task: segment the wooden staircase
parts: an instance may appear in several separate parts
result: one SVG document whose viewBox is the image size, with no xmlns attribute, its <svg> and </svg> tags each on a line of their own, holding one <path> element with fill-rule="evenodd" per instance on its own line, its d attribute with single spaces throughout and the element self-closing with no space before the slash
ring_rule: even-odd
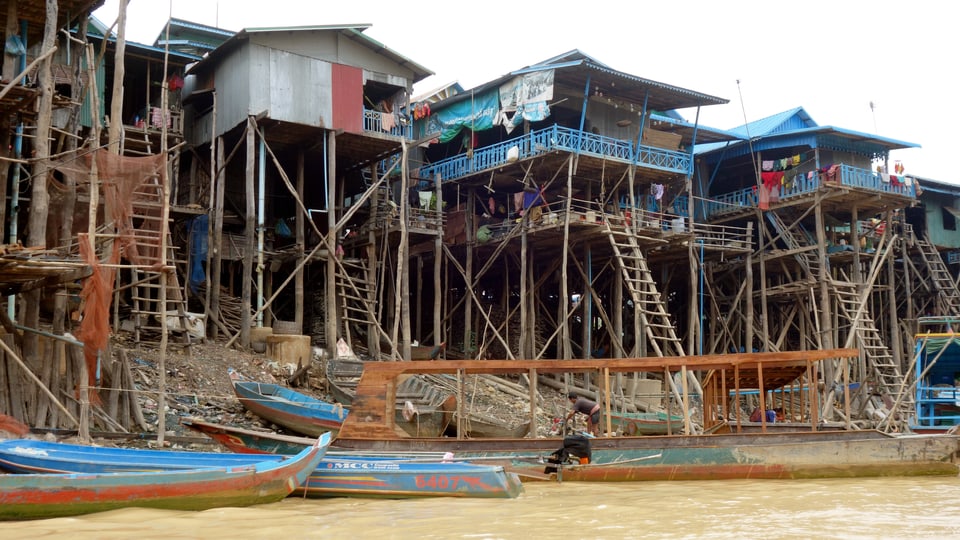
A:
<svg viewBox="0 0 960 540">
<path fill-rule="evenodd" d="M 863 374 L 877 382 L 875 390 L 887 393 L 896 398 L 900 393 L 904 395 L 893 412 L 902 424 L 913 411 L 913 393 L 904 391 L 906 380 L 875 323 L 870 317 L 867 307 L 876 278 L 882 263 L 890 255 L 895 242 L 888 238 L 884 254 L 873 255 L 870 275 L 866 283 L 857 283 L 845 278 L 842 271 L 838 271 L 844 279 L 827 278 L 829 291 L 836 300 L 839 323 L 846 332 L 846 347 L 860 348 L 868 373 Z M 795 253 L 794 257 L 806 272 L 811 285 L 822 279 L 821 268 L 830 261 L 821 261 L 808 236 L 798 221 L 795 227 L 789 227 L 776 212 L 765 212 L 766 216 L 788 248 Z"/>
<path fill-rule="evenodd" d="M 815 244 L 811 242 L 807 232 L 799 221 L 795 222 L 794 226 L 788 226 L 777 212 L 770 211 L 764 213 L 768 220 L 779 234 L 779 238 L 785 243 L 788 249 L 795 252 L 794 257 L 804 270 L 808 281 L 815 282 L 820 279 L 822 264 L 828 264 L 828 261 L 820 261 Z"/>
<path fill-rule="evenodd" d="M 624 225 L 613 225 L 610 220 L 605 220 L 604 227 L 631 298 L 635 304 L 650 346 L 655 356 L 684 356 L 685 352 L 666 308 L 666 304 L 658 290 L 644 255 L 630 229 Z"/>
<path fill-rule="evenodd" d="M 933 291 L 936 296 L 936 305 L 942 317 L 960 317 L 960 292 L 945 262 L 936 248 L 926 237 L 920 239 L 914 235 L 913 242 L 920 255 L 927 273 L 928 282 L 932 284 Z M 910 233 L 912 234 L 912 227 Z"/>
</svg>

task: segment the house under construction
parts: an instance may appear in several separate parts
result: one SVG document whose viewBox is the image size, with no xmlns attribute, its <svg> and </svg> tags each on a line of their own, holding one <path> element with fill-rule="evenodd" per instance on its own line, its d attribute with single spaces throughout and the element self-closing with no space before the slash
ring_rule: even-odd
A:
<svg viewBox="0 0 960 540">
<path fill-rule="evenodd" d="M 253 347 L 271 330 L 337 354 L 338 342 L 373 359 L 409 361 L 418 345 L 443 346 L 446 358 L 517 359 L 613 358 L 858 348 L 860 358 L 823 363 L 821 386 L 796 388 L 822 397 L 822 420 L 902 430 L 914 408 L 909 365 L 918 318 L 960 316 L 960 294 L 947 250 L 954 249 L 956 194 L 924 201 L 921 182 L 890 159 L 890 152 L 916 144 L 815 123 L 801 107 L 726 131 L 698 123 L 700 108 L 727 106 L 727 100 L 618 71 L 575 49 L 468 90 L 453 85 L 416 97 L 412 88 L 432 72 L 364 34 L 364 25 L 248 29 L 234 33 L 174 19 L 154 45 L 137 45 L 77 18 L 56 23 L 52 39 L 24 49 L 19 62 L 49 58 L 64 76 L 46 99 L 42 66 L 34 89 L 4 71 L 6 135 L 33 132 L 31 160 L 11 159 L 6 225 L 10 242 L 58 250 L 56 276 L 22 293 L 60 299 L 53 316 L 23 309 L 7 331 L 23 328 L 23 356 L 41 359 L 27 370 L 42 374 L 27 396 L 0 402 L 0 411 L 39 426 L 70 425 L 77 404 L 43 405 L 40 388 L 70 388 L 80 375 L 57 381 L 48 366 L 68 330 L 81 339 L 69 344 L 78 369 L 106 365 L 112 387 L 132 385 L 126 360 L 101 339 L 124 331 L 165 348 L 204 338 Z M 22 170 L 61 189 L 66 211 L 55 211 L 39 237 L 35 211 L 46 196 L 32 182 L 28 238 L 18 232 L 16 177 Z M 83 277 L 84 321 L 100 321 L 88 332 L 71 330 L 68 302 Z M 136 405 L 108 402 L 103 421 L 130 427 L 138 423 Z M 13 348 L 5 355 L 6 384 L 25 379 Z M 587 395 L 601 392 L 589 374 L 574 383 Z M 36 133 L 48 133 L 64 147 L 46 149 Z M 69 12 L 78 15 L 99 2 L 74 2 Z M 62 108 L 66 124 L 42 120 Z M 9 100 L 39 94 L 37 103 Z M 129 90 L 111 94 L 119 80 Z"/>
</svg>

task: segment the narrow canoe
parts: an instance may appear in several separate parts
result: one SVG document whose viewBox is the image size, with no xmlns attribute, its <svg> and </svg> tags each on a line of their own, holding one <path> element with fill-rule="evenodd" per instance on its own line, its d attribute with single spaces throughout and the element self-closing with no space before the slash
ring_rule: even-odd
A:
<svg viewBox="0 0 960 540">
<path fill-rule="evenodd" d="M 280 501 L 308 479 L 322 459 L 332 437 L 325 435 L 291 459 L 251 461 L 245 464 L 225 465 L 188 469 L 91 473 L 87 472 L 51 474 L 0 474 L 0 520 L 24 520 L 78 515 L 129 507 L 139 507 L 181 510 L 200 510 L 228 506 L 245 506 Z"/>
<path fill-rule="evenodd" d="M 522 490 L 518 476 L 506 473 L 500 466 L 476 465 L 453 461 L 443 462 L 443 456 L 425 454 L 416 458 L 405 456 L 340 454 L 333 457 L 328 453 L 312 473 L 292 493 L 312 497 L 354 496 L 387 498 L 437 497 L 513 498 Z M 253 454 L 130 449 L 88 446 L 21 439 L 0 442 L 0 467 L 16 473 L 82 473 L 86 474 L 152 472 L 225 467 L 239 467 L 260 462 L 288 462 L 292 457 L 275 454 Z"/>
</svg>

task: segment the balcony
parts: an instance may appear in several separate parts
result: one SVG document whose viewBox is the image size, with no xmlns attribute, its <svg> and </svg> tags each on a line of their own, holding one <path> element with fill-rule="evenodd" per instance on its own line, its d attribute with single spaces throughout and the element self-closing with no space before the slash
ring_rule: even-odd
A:
<svg viewBox="0 0 960 540">
<path fill-rule="evenodd" d="M 643 167 L 687 175 L 691 169 L 691 157 L 689 153 L 676 151 L 640 144 L 554 125 L 510 140 L 474 150 L 472 155 L 462 154 L 442 160 L 421 168 L 420 175 L 425 178 L 432 178 L 439 174 L 444 182 L 455 180 L 521 160 L 556 151 L 576 153 L 614 161 L 626 165 L 635 163 Z"/>
<path fill-rule="evenodd" d="M 376 110 L 364 109 L 363 124 L 363 132 L 376 133 L 412 140 L 413 135 L 413 131 L 412 127 L 403 115 L 399 115 L 391 113 L 384 113 Z"/>
<path fill-rule="evenodd" d="M 885 175 L 864 169 L 841 164 L 836 166 L 833 174 L 823 171 L 789 171 L 786 177 L 790 180 L 780 187 L 779 202 L 784 202 L 812 194 L 822 188 L 844 188 L 867 192 L 895 195 L 912 198 L 916 198 L 916 184 L 910 177 Z M 707 219 L 754 208 L 758 205 L 758 188 L 755 186 L 712 197 L 704 203 Z"/>
</svg>

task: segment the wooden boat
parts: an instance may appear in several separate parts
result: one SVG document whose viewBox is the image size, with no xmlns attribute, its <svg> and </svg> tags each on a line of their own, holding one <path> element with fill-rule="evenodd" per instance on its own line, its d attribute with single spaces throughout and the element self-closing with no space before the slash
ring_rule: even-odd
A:
<svg viewBox="0 0 960 540">
<path fill-rule="evenodd" d="M 244 464 L 172 470 L 98 473 L 85 472 L 61 474 L 0 474 L 0 520 L 18 520 L 71 516 L 128 507 L 140 507 L 181 510 L 200 510 L 228 506 L 245 506 L 279 501 L 304 482 L 317 467 L 330 443 L 330 435 L 325 435 L 291 459 L 251 461 Z"/>
<path fill-rule="evenodd" d="M 510 498 L 518 496 L 522 488 L 518 476 L 504 472 L 503 467 L 443 461 L 444 456 L 420 457 L 328 454 L 293 493 L 310 497 L 355 496 L 389 498 L 440 496 L 449 497 Z M 149 472 L 244 466 L 266 461 L 279 462 L 289 461 L 292 457 L 278 454 L 195 452 L 97 447 L 19 439 L 0 442 L 0 466 L 15 473 L 118 473 Z"/>
<path fill-rule="evenodd" d="M 329 431 L 335 435 L 349 411 L 339 404 L 332 404 L 275 384 L 255 382 L 243 379 L 238 372 L 231 370 L 230 375 L 234 390 L 241 404 L 248 410 L 264 419 L 291 430 L 305 435 L 316 436 Z"/>
<path fill-rule="evenodd" d="M 529 419 L 522 419 L 512 422 L 508 422 L 498 419 L 476 412 L 468 412 L 464 414 L 463 429 L 465 438 L 522 438 L 529 432 L 531 423 Z"/>
<path fill-rule="evenodd" d="M 611 412 L 610 417 L 613 429 L 623 434 L 631 436 L 644 435 L 657 435 L 678 434 L 682 432 L 684 425 L 684 416 L 671 415 L 668 422 L 666 412 L 658 411 L 656 412 Z"/>
<path fill-rule="evenodd" d="M 543 475 L 542 460 L 564 446 L 563 438 L 538 438 L 467 439 L 414 437 L 396 429 L 386 401 L 404 377 L 427 374 L 463 376 L 473 374 L 527 375 L 535 385 L 541 376 L 594 372 L 601 388 L 610 388 L 611 375 L 632 373 L 649 376 L 693 370 L 706 372 L 703 382 L 703 434 L 696 434 L 688 420 L 689 410 L 684 411 L 684 433 L 670 436 L 606 437 L 590 439 L 589 463 L 568 466 L 562 473 L 563 480 L 603 481 L 775 478 L 779 479 L 897 475 L 957 475 L 960 455 L 960 437 L 952 435 L 898 436 L 874 431 L 817 431 L 818 394 L 810 393 L 802 402 L 809 408 L 804 414 L 811 417 L 811 431 L 778 433 L 738 433 L 726 408 L 733 394 L 747 388 L 769 390 L 789 384 L 805 373 L 812 388 L 816 388 L 820 361 L 857 357 L 857 349 L 832 349 L 828 350 L 622 359 L 408 362 L 376 362 L 366 365 L 356 389 L 351 415 L 344 424 L 335 444 L 338 449 L 374 451 L 449 451 L 464 459 L 482 459 L 523 475 Z M 600 401 L 608 417 L 613 407 L 608 397 Z M 678 402 L 688 402 L 689 394 L 680 394 Z M 616 388 L 604 395 L 619 395 Z"/>
<path fill-rule="evenodd" d="M 436 360 L 443 352 L 446 346 L 446 342 L 442 342 L 436 346 L 426 345 L 411 345 L 410 350 L 410 360 Z M 380 350 L 386 352 L 388 357 L 392 347 L 389 341 L 381 340 L 380 345 Z M 402 351 L 402 346 L 397 349 Z"/>
<path fill-rule="evenodd" d="M 306 445 L 312 440 L 306 437 L 286 435 L 270 431 L 249 430 L 249 429 L 207 422 L 203 420 L 194 418 L 181 418 L 180 423 L 184 426 L 204 434 L 234 453 L 271 454 L 293 454 L 299 452 Z"/>
<path fill-rule="evenodd" d="M 452 413 L 456 408 L 456 396 L 431 383 L 423 377 L 409 376 L 402 379 L 394 390 L 395 402 L 395 419 L 394 426 L 412 436 L 441 436 L 450 425 L 453 419 Z M 362 361 L 352 356 L 326 360 L 326 376 L 330 393 L 338 402 L 348 405 L 352 402 L 356 385 L 366 365 L 384 363 L 373 361 Z"/>
</svg>

